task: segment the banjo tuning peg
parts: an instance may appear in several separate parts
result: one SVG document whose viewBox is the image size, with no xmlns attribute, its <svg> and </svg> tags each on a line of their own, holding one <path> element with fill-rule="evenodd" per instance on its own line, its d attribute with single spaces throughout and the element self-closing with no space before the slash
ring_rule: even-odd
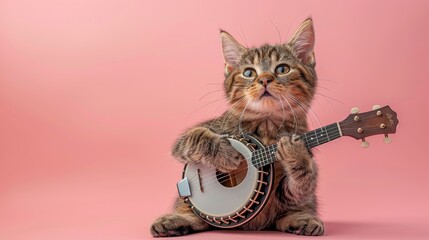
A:
<svg viewBox="0 0 429 240">
<path fill-rule="evenodd" d="M 389 134 L 385 134 L 384 141 L 383 139 L 384 143 L 389 144 L 393 141 L 392 140 L 388 135 Z"/>
<path fill-rule="evenodd" d="M 368 142 L 364 139 L 362 139 L 361 147 L 366 148 L 370 147 L 369 146 L 369 142 Z"/>
<path fill-rule="evenodd" d="M 372 108 L 373 110 L 377 110 L 377 109 L 381 108 L 381 106 L 377 104 L 378 105 L 374 105 Z"/>
<path fill-rule="evenodd" d="M 353 114 L 355 114 L 359 113 L 359 108 L 355 107 L 354 106 L 351 110 L 352 115 Z"/>
</svg>

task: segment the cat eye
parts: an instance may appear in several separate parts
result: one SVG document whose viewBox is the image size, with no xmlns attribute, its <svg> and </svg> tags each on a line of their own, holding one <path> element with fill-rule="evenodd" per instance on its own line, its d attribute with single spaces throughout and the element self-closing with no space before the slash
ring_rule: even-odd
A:
<svg viewBox="0 0 429 240">
<path fill-rule="evenodd" d="M 275 70 L 275 73 L 278 75 L 283 75 L 288 73 L 290 69 L 288 65 L 284 64 L 281 64 L 277 66 Z"/>
<path fill-rule="evenodd" d="M 251 68 L 246 68 L 243 72 L 243 76 L 247 78 L 254 78 L 256 77 L 256 73 L 255 69 Z"/>
</svg>

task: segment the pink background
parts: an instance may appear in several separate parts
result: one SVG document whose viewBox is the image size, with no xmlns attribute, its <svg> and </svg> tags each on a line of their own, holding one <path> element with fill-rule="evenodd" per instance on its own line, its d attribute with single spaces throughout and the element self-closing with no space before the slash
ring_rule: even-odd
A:
<svg viewBox="0 0 429 240">
<path fill-rule="evenodd" d="M 319 93 L 312 108 L 323 125 L 345 118 L 353 105 L 369 111 L 374 104 L 388 104 L 399 113 L 400 123 L 391 145 L 382 144 L 382 135 L 369 138 L 370 148 L 362 149 L 359 142 L 347 137 L 320 147 L 316 153 L 320 168 L 320 211 L 326 226 L 326 237 L 334 239 L 429 239 L 429 189 L 427 140 L 428 104 L 429 5 L 427 1 L 193 1 L 76 1 L 30 1 L 11 0 L 0 2 L 0 239 L 149 239 L 149 226 L 156 217 L 168 212 L 177 194 L 175 184 L 181 175 L 182 166 L 169 155 L 171 145 L 180 132 L 198 122 L 220 114 L 225 108 L 221 86 L 223 79 L 223 61 L 220 48 L 219 27 L 227 30 L 241 42 L 250 46 L 280 41 L 274 25 L 279 29 L 283 41 L 289 38 L 301 21 L 311 14 L 315 22 L 317 70 L 320 80 Z M 250 239 L 296 237 L 275 232 L 247 233 L 217 231 L 187 236 L 194 239 L 235 239 L 242 236 Z M 320 127 L 314 117 L 312 127 Z"/>
</svg>

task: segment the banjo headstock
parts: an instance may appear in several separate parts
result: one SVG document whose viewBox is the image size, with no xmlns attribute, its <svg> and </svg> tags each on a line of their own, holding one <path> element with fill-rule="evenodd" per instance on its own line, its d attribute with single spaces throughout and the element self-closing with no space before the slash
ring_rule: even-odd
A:
<svg viewBox="0 0 429 240">
<path fill-rule="evenodd" d="M 395 133 L 398 122 L 397 113 L 392 110 L 389 106 L 380 107 L 379 105 L 375 105 L 371 111 L 360 113 L 358 108 L 352 108 L 351 113 L 347 118 L 339 123 L 343 136 L 348 136 L 352 137 L 356 139 L 362 139 L 362 147 L 366 148 L 370 145 L 365 139 L 366 137 L 374 135 L 383 134 L 385 135 L 384 142 L 389 143 L 392 141 L 388 134 Z"/>
</svg>

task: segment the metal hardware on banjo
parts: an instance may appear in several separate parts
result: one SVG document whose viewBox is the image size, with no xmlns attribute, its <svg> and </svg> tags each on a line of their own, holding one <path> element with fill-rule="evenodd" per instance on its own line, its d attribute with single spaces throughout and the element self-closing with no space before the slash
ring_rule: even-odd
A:
<svg viewBox="0 0 429 240">
<path fill-rule="evenodd" d="M 179 195 L 189 204 L 193 212 L 209 224 L 221 228 L 230 228 L 237 227 L 249 221 L 259 213 L 269 197 L 274 179 L 273 163 L 276 159 L 277 145 L 264 146 L 258 139 L 250 135 L 243 135 L 239 137 L 229 136 L 228 139 L 234 149 L 244 156 L 244 160 L 236 170 L 230 173 L 222 173 L 214 168 L 203 164 L 187 164 L 184 169 L 182 180 L 177 183 Z M 362 139 L 362 147 L 366 147 L 370 144 L 364 138 L 378 134 L 385 134 L 385 143 L 391 143 L 388 133 L 395 133 L 398 122 L 397 115 L 389 106 L 382 107 L 376 105 L 371 112 L 360 113 L 353 107 L 352 112 L 345 120 L 322 127 L 306 133 L 300 137 L 309 149 L 331 141 L 342 136 L 350 136 L 356 139 Z"/>
</svg>

